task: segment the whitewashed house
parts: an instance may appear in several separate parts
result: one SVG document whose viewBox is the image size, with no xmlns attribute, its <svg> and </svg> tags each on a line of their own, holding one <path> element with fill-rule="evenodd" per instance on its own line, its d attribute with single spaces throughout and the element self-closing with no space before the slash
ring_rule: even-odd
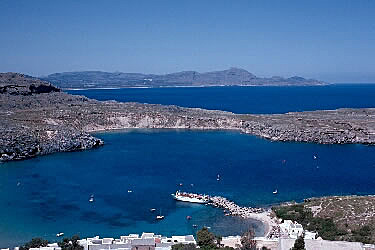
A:
<svg viewBox="0 0 375 250">
<path fill-rule="evenodd" d="M 290 220 L 284 220 L 284 222 L 279 225 L 280 227 L 280 231 L 281 235 L 286 236 L 287 236 L 290 238 L 295 239 L 302 235 L 304 231 L 302 225 L 298 223 L 294 222 Z"/>
</svg>

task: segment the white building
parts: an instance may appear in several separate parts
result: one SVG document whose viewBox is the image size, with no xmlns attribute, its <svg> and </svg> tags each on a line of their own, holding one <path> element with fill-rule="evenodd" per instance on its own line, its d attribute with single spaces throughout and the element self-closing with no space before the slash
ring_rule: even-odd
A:
<svg viewBox="0 0 375 250">
<path fill-rule="evenodd" d="M 172 245 L 177 244 L 197 244 L 193 236 L 193 235 L 180 236 L 164 237 L 160 235 L 156 235 L 153 233 L 144 233 L 140 236 L 137 234 L 131 234 L 127 236 L 121 236 L 120 239 L 108 238 L 102 238 L 102 239 L 98 236 L 90 238 L 79 240 L 79 244 L 84 247 L 84 250 L 108 250 L 112 249 L 125 250 L 170 250 Z"/>
<path fill-rule="evenodd" d="M 257 243 L 257 248 L 267 247 L 267 248 L 272 250 L 277 249 L 279 240 L 277 239 L 271 239 L 264 237 L 254 237 L 254 239 Z M 221 244 L 222 245 L 225 247 L 231 247 L 235 249 L 237 249 L 241 247 L 242 246 L 241 241 L 241 236 L 229 236 L 225 237 L 222 237 Z"/>
<path fill-rule="evenodd" d="M 241 236 L 229 236 L 225 237 L 222 237 L 221 242 L 219 243 L 225 247 L 239 248 L 241 245 Z"/>
<path fill-rule="evenodd" d="M 317 237 L 316 238 L 317 234 L 317 233 L 306 231 L 304 233 L 304 239 L 307 240 L 315 240 Z"/>
<path fill-rule="evenodd" d="M 369 248 L 364 248 L 363 244 L 359 242 L 351 242 L 339 241 L 317 240 L 305 240 L 305 246 L 306 250 L 358 250 L 362 250 L 367 249 Z M 290 250 L 294 245 L 295 239 L 290 239 L 280 238 L 278 250 Z"/>
<path fill-rule="evenodd" d="M 302 235 L 304 231 L 302 225 L 298 223 L 294 222 L 290 220 L 284 220 L 284 222 L 279 225 L 280 227 L 280 234 L 283 236 L 288 236 L 289 238 L 296 239 L 301 235 Z"/>
<path fill-rule="evenodd" d="M 30 250 L 61 250 L 61 246 L 60 248 L 57 243 L 50 243 L 52 244 L 48 244 L 47 247 L 34 248 L 30 248 Z M 17 248 L 13 248 L 16 250 L 20 249 L 16 247 Z"/>
</svg>

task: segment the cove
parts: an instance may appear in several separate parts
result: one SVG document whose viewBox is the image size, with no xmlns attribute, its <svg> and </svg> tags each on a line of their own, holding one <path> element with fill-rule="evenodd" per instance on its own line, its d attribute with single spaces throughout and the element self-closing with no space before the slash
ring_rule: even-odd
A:
<svg viewBox="0 0 375 250">
<path fill-rule="evenodd" d="M 298 201 L 313 196 L 359 194 L 375 194 L 375 147 L 362 145 L 323 145 L 303 143 L 273 142 L 234 131 L 149 130 L 137 129 L 94 134 L 105 141 L 105 146 L 94 150 L 54 154 L 23 161 L 4 163 L 0 165 L 0 236 L 1 248 L 23 243 L 37 236 L 56 241 L 55 234 L 61 231 L 68 235 L 79 233 L 82 238 L 96 235 L 115 237 L 126 234 L 151 231 L 165 235 L 194 234 L 196 230 L 192 225 L 208 226 L 216 233 L 222 235 L 238 234 L 250 227 L 254 227 L 257 234 L 261 235 L 264 229 L 258 221 L 244 221 L 237 218 L 225 217 L 221 210 L 201 205 L 181 203 L 174 201 L 170 194 L 179 189 L 186 191 L 204 193 L 226 197 L 241 205 L 254 206 L 266 206 L 280 202 L 294 200 Z M 159 212 L 167 218 L 162 221 L 156 221 L 155 217 Z M 95 197 L 95 203 L 87 202 L 92 193 Z M 150 208 L 157 208 L 154 213 L 150 213 Z M 192 220 L 186 220 L 187 215 L 192 216 Z M 271 193 L 278 188 L 278 195 Z M 220 173 L 220 181 L 215 180 Z"/>
</svg>

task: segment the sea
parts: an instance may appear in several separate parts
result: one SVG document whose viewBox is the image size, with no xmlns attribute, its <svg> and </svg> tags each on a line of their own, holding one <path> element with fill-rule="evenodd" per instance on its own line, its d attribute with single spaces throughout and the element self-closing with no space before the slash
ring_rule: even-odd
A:
<svg viewBox="0 0 375 250">
<path fill-rule="evenodd" d="M 57 242 L 56 234 L 63 231 L 67 237 L 78 233 L 82 237 L 117 237 L 131 233 L 153 232 L 167 236 L 193 234 L 204 225 L 219 236 L 236 235 L 252 228 L 258 236 L 263 235 L 265 228 L 261 222 L 225 216 L 221 210 L 208 206 L 173 201 L 171 194 L 178 190 L 224 196 L 243 206 L 267 207 L 286 201 L 301 201 L 306 198 L 318 196 L 356 194 L 360 195 L 375 194 L 375 147 L 366 145 L 320 145 L 311 143 L 275 142 L 234 131 L 205 131 L 150 129 L 133 129 L 98 133 L 94 134 L 105 141 L 105 145 L 97 149 L 78 152 L 60 153 L 34 158 L 30 160 L 0 163 L 0 247 L 10 247 L 22 244 L 34 237 L 41 237 Z M 174 88 L 69 90 L 71 94 L 81 95 L 100 100 L 132 101 L 144 103 L 155 103 L 231 111 L 237 113 L 270 114 L 323 109 L 375 107 L 375 85 L 336 84 L 338 85 L 306 87 L 220 87 Z M 159 221 L 155 220 L 156 215 L 164 215 L 166 219 Z M 94 197 L 94 202 L 89 202 L 90 197 Z M 272 194 L 277 188 L 278 194 Z"/>
</svg>

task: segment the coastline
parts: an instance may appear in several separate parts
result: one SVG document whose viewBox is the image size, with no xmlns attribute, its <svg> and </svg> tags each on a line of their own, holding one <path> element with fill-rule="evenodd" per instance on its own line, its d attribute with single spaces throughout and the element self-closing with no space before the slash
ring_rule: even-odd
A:
<svg viewBox="0 0 375 250">
<path fill-rule="evenodd" d="M 0 148 L 0 160 L 4 161 L 25 159 L 40 155 L 53 153 L 88 149 L 101 146 L 104 142 L 88 134 L 96 131 L 133 128 L 166 129 L 184 129 L 205 130 L 209 129 L 230 130 L 238 130 L 246 134 L 250 134 L 273 141 L 306 142 L 322 144 L 375 144 L 375 108 L 325 110 L 302 112 L 292 112 L 281 114 L 239 114 L 217 110 L 210 110 L 199 108 L 186 108 L 173 105 L 148 104 L 132 102 L 99 101 L 82 96 L 65 93 L 46 82 L 36 79 L 30 79 L 20 74 L 9 74 L 3 74 L 6 79 L 3 89 L 11 89 L 0 95 L 0 103 L 2 108 L 7 111 L 7 115 L 0 122 L 4 132 L 1 136 L 2 144 Z M 12 82 L 22 82 L 23 86 L 15 88 Z M 37 84 L 39 90 L 33 90 Z"/>
<path fill-rule="evenodd" d="M 255 213 L 249 214 L 248 218 L 252 219 L 257 220 L 263 223 L 265 230 L 263 237 L 269 238 L 273 227 L 278 225 L 276 224 L 277 223 L 273 220 L 270 214 L 271 212 L 271 210 L 269 210 L 259 214 L 260 213 Z"/>
<path fill-rule="evenodd" d="M 275 85 L 269 85 L 271 84 L 265 85 L 252 84 L 244 85 L 222 85 L 224 84 L 218 85 L 187 85 L 173 86 L 175 85 L 167 86 L 134 86 L 112 87 L 106 87 L 84 88 L 62 88 L 62 90 L 69 91 L 73 91 L 94 90 L 107 90 L 128 89 L 148 89 L 169 88 L 200 88 L 221 87 L 312 87 L 325 86 L 336 85 L 334 84 L 329 83 L 325 84 L 318 84 L 308 85 L 310 84 L 302 85 L 289 84 Z"/>
</svg>

